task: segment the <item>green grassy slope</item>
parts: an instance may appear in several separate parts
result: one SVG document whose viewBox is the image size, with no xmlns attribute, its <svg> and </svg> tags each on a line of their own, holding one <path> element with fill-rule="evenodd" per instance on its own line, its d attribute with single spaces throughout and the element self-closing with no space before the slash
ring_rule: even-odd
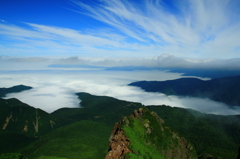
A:
<svg viewBox="0 0 240 159">
<path fill-rule="evenodd" d="M 202 154 L 207 153 L 224 158 L 236 158 L 238 150 L 237 149 L 240 144 L 240 121 L 238 120 L 238 116 L 227 116 L 209 115 L 203 114 L 199 112 L 186 109 L 178 108 L 174 108 L 166 106 L 154 106 L 152 107 L 147 107 L 151 110 L 157 112 L 160 117 L 164 119 L 167 125 L 177 131 L 182 136 L 188 139 L 196 148 L 198 155 Z M 97 122 L 102 122 L 112 127 L 114 123 L 119 121 L 122 117 L 131 114 L 133 110 L 137 109 L 142 106 L 141 104 L 123 101 L 115 99 L 110 97 L 102 96 L 97 96 L 91 95 L 87 93 L 78 93 L 80 99 L 82 100 L 81 105 L 84 108 L 73 108 L 75 109 L 68 108 L 60 109 L 52 114 L 57 116 L 55 117 L 59 117 L 63 120 L 69 122 L 83 120 L 91 120 Z"/>
<path fill-rule="evenodd" d="M 238 148 L 240 144 L 239 135 L 240 137 L 240 120 L 239 116 L 229 116 L 209 115 L 205 114 L 192 110 L 180 108 L 174 108 L 167 106 L 148 106 L 149 110 L 151 110 L 155 112 L 164 120 L 167 125 L 177 131 L 180 135 L 184 137 L 194 145 L 199 155 L 205 153 L 222 158 L 237 158 Z"/>
<path fill-rule="evenodd" d="M 102 159 L 106 155 L 108 147 L 108 139 L 110 135 L 112 127 L 106 125 L 101 123 L 94 122 L 87 120 L 83 120 L 54 130 L 38 140 L 32 144 L 28 146 L 21 151 L 24 156 L 33 159 L 37 159 L 42 156 L 49 156 L 62 157 L 72 159 L 79 159 L 77 158 L 86 159 Z"/>
<path fill-rule="evenodd" d="M 10 131 L 15 131 L 18 135 L 11 133 L 8 137 L 9 139 L 13 135 L 12 139 L 16 138 L 20 142 L 26 139 L 27 143 L 22 143 L 12 149 L 1 147 L 3 152 L 19 152 L 19 147 L 23 147 L 33 141 L 27 139 L 26 136 L 17 136 L 20 134 L 25 134 L 22 132 L 27 119 L 29 124 L 29 131 L 34 131 L 33 124 L 36 120 L 36 109 L 38 112 L 38 116 L 41 116 L 39 120 L 39 133 L 32 136 L 42 136 L 40 139 L 30 145 L 22 151 L 26 155 L 36 158 L 43 157 L 41 158 L 58 157 L 73 158 L 80 154 L 86 157 L 93 158 L 90 154 L 105 154 L 108 147 L 108 138 L 115 122 L 120 121 L 123 116 L 127 116 L 135 110 L 143 106 L 139 103 L 123 101 L 109 97 L 103 96 L 96 96 L 85 93 L 77 93 L 80 99 L 82 108 L 65 108 L 58 110 L 51 114 L 46 114 L 46 112 L 31 107 L 23 103 L 16 99 L 0 99 L 0 132 L 6 133 Z M 197 151 L 198 155 L 206 153 L 226 159 L 232 158 L 236 158 L 238 150 L 238 145 L 240 145 L 240 125 L 239 116 L 228 116 L 208 115 L 200 113 L 196 111 L 180 108 L 173 108 L 166 106 L 151 106 L 147 107 L 152 111 L 156 112 L 165 122 L 169 127 L 177 131 L 180 135 L 184 137 L 194 145 Z M 12 111 L 12 117 L 6 130 L 1 130 L 6 122 L 6 117 L 10 116 Z M 56 125 L 55 126 L 60 128 L 52 131 L 50 120 L 54 121 Z M 0 143 L 7 143 L 3 134 Z M 64 127 L 60 127 L 63 125 L 67 125 Z M 73 147 L 77 144 L 77 148 Z M 8 144 L 11 145 L 10 141 Z M 68 149 L 69 146 L 71 150 Z"/>
<path fill-rule="evenodd" d="M 40 109 L 37 109 L 26 104 L 18 100 L 13 98 L 11 99 L 1 99 L 0 97 L 0 125 L 1 127 L 0 132 L 8 131 L 16 133 L 23 134 L 30 137 L 38 137 L 43 135 L 55 128 L 59 125 L 56 119 L 50 114 Z"/>
<path fill-rule="evenodd" d="M 113 126 L 115 122 L 119 121 L 122 117 L 132 113 L 134 110 L 144 106 L 140 103 L 131 102 L 119 100 L 111 97 L 103 96 L 97 96 L 81 92 L 83 93 L 77 93 L 78 96 L 81 101 L 80 104 L 82 108 L 67 108 L 59 109 L 51 114 L 58 118 L 65 124 L 70 123 L 76 121 L 85 120 L 89 120 L 98 122 L 102 122 L 110 126 Z"/>
<path fill-rule="evenodd" d="M 13 153 L 17 152 L 22 148 L 33 142 L 38 138 L 42 136 L 56 128 L 60 126 L 56 118 L 42 110 L 34 108 L 14 98 L 10 99 L 0 99 L 0 154 L 6 153 Z M 6 154 L 5 157 L 10 155 L 11 158 L 12 154 Z"/>
<path fill-rule="evenodd" d="M 17 133 L 6 131 L 8 132 L 0 132 L 0 154 L 13 152 L 17 152 L 23 147 L 24 147 L 33 142 L 37 139 L 36 138 L 26 137 L 25 135 Z"/>
<path fill-rule="evenodd" d="M 175 158 L 187 158 L 192 159 L 197 157 L 196 153 L 193 147 L 183 138 L 179 137 L 177 133 L 173 130 L 166 126 L 163 120 L 157 116 L 154 112 L 150 112 L 146 107 L 142 109 L 142 113 L 136 117 L 130 116 L 124 119 L 122 126 L 122 130 L 123 128 L 125 134 L 130 142 L 130 149 L 134 152 L 127 155 L 131 158 L 152 158 L 156 159 Z"/>
</svg>

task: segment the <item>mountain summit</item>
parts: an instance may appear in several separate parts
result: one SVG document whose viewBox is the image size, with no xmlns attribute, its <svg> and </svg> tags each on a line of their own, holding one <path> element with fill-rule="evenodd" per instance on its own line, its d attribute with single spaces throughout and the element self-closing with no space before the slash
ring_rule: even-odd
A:
<svg viewBox="0 0 240 159">
<path fill-rule="evenodd" d="M 109 151 L 105 159 L 129 158 L 133 159 L 138 158 L 147 158 L 170 159 L 193 159 L 197 158 L 195 150 L 191 144 L 184 138 L 179 136 L 175 131 L 166 126 L 163 120 L 155 113 L 150 111 L 145 107 L 143 108 L 139 108 L 139 110 L 135 110 L 133 114 L 128 117 L 123 117 L 120 123 L 116 123 L 110 137 Z"/>
</svg>

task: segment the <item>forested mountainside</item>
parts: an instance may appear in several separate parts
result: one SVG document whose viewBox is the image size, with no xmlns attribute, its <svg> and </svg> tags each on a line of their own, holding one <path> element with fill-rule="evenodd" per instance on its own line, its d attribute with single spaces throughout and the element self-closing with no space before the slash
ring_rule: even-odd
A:
<svg viewBox="0 0 240 159">
<path fill-rule="evenodd" d="M 206 81 L 198 79 L 199 78 L 183 78 L 174 80 L 162 81 L 143 81 L 135 82 L 128 84 L 131 86 L 136 86 L 141 88 L 147 92 L 159 92 L 163 93 L 167 95 L 173 95 L 188 96 L 195 97 L 208 98 L 217 101 L 225 103 L 232 106 L 240 106 L 240 76 L 234 76 L 230 77 L 218 78 Z"/>
<path fill-rule="evenodd" d="M 108 150 L 109 138 L 115 123 L 121 121 L 124 116 L 128 116 L 140 108 L 144 108 L 143 104 L 127 101 L 119 100 L 111 97 L 103 96 L 97 96 L 82 92 L 76 94 L 81 100 L 79 108 L 62 108 L 50 114 L 38 109 L 32 107 L 16 99 L 1 99 L 0 107 L 1 111 L 1 128 L 0 135 L 1 149 L 0 153 L 1 157 L 15 153 L 20 154 L 24 157 L 29 159 L 53 158 L 66 158 L 70 159 L 79 157 L 84 159 L 87 158 L 102 158 L 106 157 Z M 163 121 L 167 131 L 176 133 L 181 138 L 185 138 L 188 142 L 195 149 L 196 153 L 199 158 L 215 157 L 224 159 L 237 158 L 238 152 L 238 148 L 240 144 L 240 119 L 239 115 L 231 116 L 211 115 L 198 112 L 193 110 L 181 108 L 177 108 L 163 105 L 146 107 L 151 111 L 155 112 Z M 128 117 L 129 125 L 132 125 L 129 132 L 133 132 L 135 128 L 140 128 L 136 132 L 145 130 L 144 123 L 149 123 L 149 132 L 160 133 L 150 124 L 152 119 L 148 119 L 143 116 L 134 118 Z M 146 137 L 147 141 L 152 142 L 151 135 Z M 134 136 L 137 138 L 142 136 Z M 145 122 L 139 122 L 146 120 Z M 133 126 L 140 124 L 139 126 Z"/>
</svg>

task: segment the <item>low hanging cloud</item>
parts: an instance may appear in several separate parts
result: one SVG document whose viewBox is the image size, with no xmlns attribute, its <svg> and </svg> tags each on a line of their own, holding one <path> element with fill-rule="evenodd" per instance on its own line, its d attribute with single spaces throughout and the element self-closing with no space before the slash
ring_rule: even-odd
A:
<svg viewBox="0 0 240 159">
<path fill-rule="evenodd" d="M 7 98 L 16 98 L 30 105 L 31 106 L 36 107 L 48 112 L 52 112 L 60 108 L 68 107 L 69 108 L 78 107 L 80 101 L 79 100 L 72 91 L 67 90 L 69 89 L 59 87 L 57 86 L 42 86 L 38 87 L 35 87 L 34 89 L 26 91 L 24 91 L 21 93 L 12 93 L 7 95 Z"/>
<path fill-rule="evenodd" d="M 176 67 L 181 68 L 209 69 L 236 70 L 240 70 L 240 58 L 226 59 L 203 59 L 182 57 L 178 57 L 171 55 L 167 54 L 163 54 L 159 56 L 149 57 L 121 57 L 123 58 L 115 57 L 100 57 L 96 58 L 92 57 L 81 57 L 77 56 L 67 57 L 20 57 L 0 56 L 0 70 L 50 70 L 48 69 L 56 70 L 60 70 L 67 69 L 65 70 L 74 69 L 78 70 L 87 69 L 104 69 L 114 67 L 137 67 L 141 68 L 147 67 L 149 69 L 155 69 L 168 68 L 168 69 Z"/>
<path fill-rule="evenodd" d="M 40 108 L 48 112 L 52 112 L 63 107 L 80 107 L 79 104 L 80 101 L 75 94 L 78 92 L 87 92 L 96 95 L 102 95 L 114 97 L 118 99 L 136 102 L 140 102 L 145 105 L 159 105 L 163 104 L 177 107 L 190 108 L 206 113 L 221 114 L 227 115 L 230 114 L 239 114 L 240 110 L 239 107 L 231 108 L 224 104 L 207 99 L 193 98 L 187 97 L 169 96 L 159 93 L 151 93 L 145 92 L 139 88 L 126 85 L 132 82 L 142 80 L 157 80 L 161 81 L 175 79 L 182 77 L 180 73 L 170 73 L 162 71 L 134 71 L 130 72 L 126 71 L 105 71 L 99 70 L 97 71 L 88 71 L 66 72 L 62 73 L 56 72 L 47 73 L 41 72 L 16 74 L 8 73 L 0 75 L 0 79 L 1 87 L 9 87 L 20 84 L 29 85 L 30 82 L 33 88 L 32 90 L 28 90 L 21 93 L 16 93 L 8 94 L 7 98 L 11 98 L 15 97 L 28 104 L 35 107 Z"/>
</svg>

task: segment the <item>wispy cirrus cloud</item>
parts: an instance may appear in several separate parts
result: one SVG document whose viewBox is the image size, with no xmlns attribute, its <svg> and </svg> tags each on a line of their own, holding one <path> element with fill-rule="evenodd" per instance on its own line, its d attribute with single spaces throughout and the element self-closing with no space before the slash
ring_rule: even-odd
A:
<svg viewBox="0 0 240 159">
<path fill-rule="evenodd" d="M 0 19 L 0 23 L 1 22 L 5 23 L 8 22 L 2 19 Z"/>
<path fill-rule="evenodd" d="M 26 56 L 36 56 L 40 55 L 57 56 L 71 56 L 75 55 L 82 56 L 113 56 L 111 55 L 125 56 L 133 53 L 140 49 L 147 50 L 151 48 L 135 44 L 131 45 L 126 42 L 124 36 L 110 32 L 103 32 L 89 31 L 89 30 L 85 32 L 72 29 L 53 26 L 42 25 L 30 23 L 23 23 L 28 27 L 22 27 L 14 25 L 6 24 L 0 24 L 0 35 L 4 38 L 2 45 L 0 45 L 0 50 L 5 56 L 9 54 L 11 55 Z"/>
<path fill-rule="evenodd" d="M 128 37 L 132 38 L 144 43 L 153 44 L 159 49 L 161 49 L 160 53 L 171 53 L 178 56 L 183 54 L 191 56 L 208 57 L 227 57 L 231 56 L 236 57 L 239 52 L 240 43 L 237 36 L 240 35 L 240 31 L 239 12 L 239 1 L 234 0 L 232 1 L 224 0 L 226 1 L 211 1 L 203 0 L 199 1 L 195 0 L 191 1 L 187 0 L 181 1 L 160 1 L 156 0 L 152 1 L 140 1 L 140 2 L 117 0 L 118 1 L 108 0 L 103 0 L 101 5 L 91 5 L 78 1 L 73 1 L 73 3 L 82 9 L 82 14 L 85 14 L 97 20 L 104 22 L 122 32 Z"/>
<path fill-rule="evenodd" d="M 91 26 L 83 24 L 81 28 L 77 29 L 73 27 L 66 28 L 61 25 L 57 26 L 27 22 L 20 25 L 12 25 L 9 23 L 0 22 L 0 39 L 1 43 L 0 48 L 1 55 L 42 56 L 77 56 L 116 57 L 148 57 L 157 56 L 161 54 L 171 54 L 176 56 L 210 58 L 237 58 L 240 52 L 240 43 L 239 39 L 240 31 L 240 2 L 237 0 L 209 1 L 205 0 L 184 0 L 180 1 L 170 0 L 148 0 L 144 1 L 124 0 L 104 0 L 94 1 L 72 0 L 73 8 L 68 9 L 78 13 L 79 17 L 84 19 L 83 21 L 91 21 Z"/>
</svg>

